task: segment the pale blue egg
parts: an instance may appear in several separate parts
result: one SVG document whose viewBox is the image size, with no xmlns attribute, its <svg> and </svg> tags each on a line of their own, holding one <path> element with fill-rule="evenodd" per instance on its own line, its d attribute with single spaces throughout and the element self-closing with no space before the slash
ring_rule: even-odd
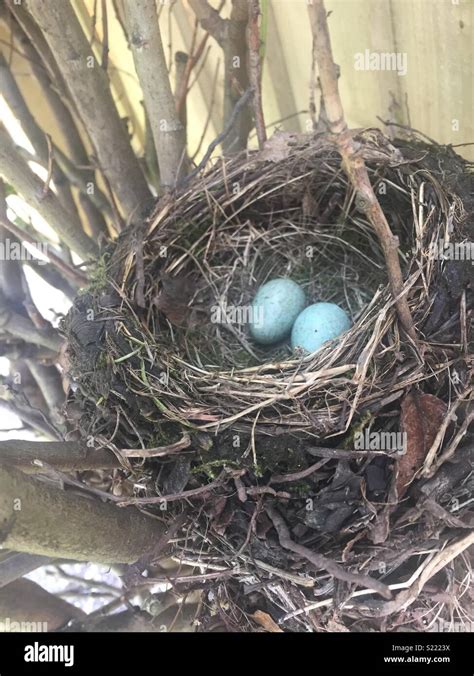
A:
<svg viewBox="0 0 474 676">
<path fill-rule="evenodd" d="M 305 293 L 299 285 L 291 279 L 283 278 L 277 278 L 266 283 L 258 290 L 251 307 L 250 332 L 255 341 L 264 345 L 276 343 L 288 336 L 296 318 L 304 308 L 306 303 Z"/>
<path fill-rule="evenodd" d="M 323 302 L 320 302 L 309 306 L 301 312 L 294 323 L 291 335 L 291 344 L 293 349 L 299 348 L 308 353 L 316 352 L 326 341 L 333 339 L 345 332 L 351 327 L 351 322 L 345 311 L 335 304 Z"/>
</svg>

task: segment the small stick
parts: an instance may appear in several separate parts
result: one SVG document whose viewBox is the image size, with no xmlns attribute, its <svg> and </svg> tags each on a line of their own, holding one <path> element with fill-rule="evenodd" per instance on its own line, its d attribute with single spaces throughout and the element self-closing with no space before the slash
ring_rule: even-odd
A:
<svg viewBox="0 0 474 676">
<path fill-rule="evenodd" d="M 87 276 L 79 270 L 71 267 L 49 249 L 48 248 L 47 256 L 51 263 L 53 265 L 66 277 L 74 281 L 75 284 L 83 285 L 87 284 L 88 280 Z M 25 241 L 35 246 L 35 239 L 24 230 L 13 223 L 8 219 L 0 219 L 0 225 L 10 232 L 21 241 Z"/>
<path fill-rule="evenodd" d="M 259 0 L 250 0 L 249 9 L 249 19 L 247 31 L 247 37 L 249 52 L 249 80 L 254 94 L 253 98 L 254 106 L 256 131 L 260 150 L 262 150 L 267 139 L 262 103 L 261 82 L 262 73 L 261 72 L 259 21 L 260 9 Z"/>
<path fill-rule="evenodd" d="M 274 507 L 268 505 L 266 508 L 267 513 L 273 524 L 277 532 L 281 546 L 286 549 L 290 550 L 306 559 L 318 569 L 324 569 L 334 577 L 340 580 L 363 587 L 369 588 L 377 592 L 386 599 L 391 599 L 392 595 L 390 590 L 387 585 L 369 576 L 348 571 L 335 562 L 313 551 L 302 545 L 297 544 L 291 539 L 289 531 L 282 517 Z"/>
<path fill-rule="evenodd" d="M 333 59 L 325 6 L 323 0 L 313 0 L 308 8 L 314 40 L 315 53 L 318 66 L 323 101 L 331 133 L 336 135 L 335 141 L 342 158 L 343 167 L 353 186 L 359 208 L 364 212 L 378 236 L 384 255 L 391 289 L 400 322 L 408 336 L 416 343 L 417 339 L 412 316 L 404 290 L 403 276 L 401 270 L 398 253 L 399 240 L 392 232 L 372 187 L 364 160 L 357 152 L 351 133 L 347 128 L 338 88 L 337 69 Z"/>
<path fill-rule="evenodd" d="M 228 121 L 224 129 L 210 144 L 203 158 L 196 168 L 185 177 L 180 183 L 180 187 L 184 187 L 205 167 L 211 156 L 214 150 L 229 134 L 239 115 L 240 111 L 244 108 L 253 92 L 252 93 L 252 88 L 248 88 L 236 103 L 231 116 Z"/>
</svg>

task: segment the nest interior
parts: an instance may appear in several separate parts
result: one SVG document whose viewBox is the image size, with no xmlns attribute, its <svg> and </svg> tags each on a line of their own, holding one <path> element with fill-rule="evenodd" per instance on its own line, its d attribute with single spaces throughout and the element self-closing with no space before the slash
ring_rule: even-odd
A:
<svg viewBox="0 0 474 676">
<path fill-rule="evenodd" d="M 360 575 L 362 566 L 374 585 L 398 580 L 419 565 L 418 548 L 444 545 L 455 537 L 452 524 L 437 524 L 423 510 L 415 523 L 374 537 L 374 524 L 391 523 L 395 517 L 383 511 L 393 483 L 394 457 L 341 456 L 341 449 L 352 449 L 357 429 L 400 430 L 400 403 L 409 391 L 428 393 L 449 405 L 466 397 L 469 380 L 467 320 L 473 269 L 471 261 L 440 255 L 440 243 L 461 244 L 472 240 L 473 186 L 471 166 L 451 149 L 412 139 L 391 143 L 371 130 L 357 139 L 379 201 L 398 240 L 407 296 L 421 344 L 415 345 L 401 332 L 387 281 L 382 248 L 345 175 L 330 138 L 277 134 L 264 151 L 218 162 L 178 194 L 161 200 L 147 222 L 127 229 L 99 263 L 91 287 L 78 297 L 65 323 L 72 389 L 69 400 L 71 436 L 91 437 L 118 448 L 162 448 L 162 457 L 137 461 L 119 471 L 130 480 L 129 500 L 172 521 L 179 514 L 188 514 L 186 537 L 176 539 L 175 555 L 219 573 L 212 582 L 190 584 L 205 590 L 208 607 L 219 603 L 225 627 L 252 627 L 252 612 L 263 608 L 286 629 L 327 628 L 338 622 L 360 628 L 380 628 L 387 601 L 348 602 L 355 588 L 364 583 L 334 570 L 335 564 Z M 311 356 L 294 355 L 285 341 L 273 347 L 259 347 L 250 339 L 245 312 L 261 283 L 284 275 L 302 284 L 309 302 L 330 301 L 340 304 L 354 320 L 352 329 Z M 449 429 L 444 441 L 448 446 L 459 431 L 463 418 Z M 173 495 L 164 514 L 153 500 Z M 317 552 L 327 562 L 308 558 L 308 552 Z M 397 510 L 413 509 L 414 497 Z M 215 612 L 200 620 L 207 627 Z M 318 447 L 326 449 L 315 466 Z"/>
</svg>

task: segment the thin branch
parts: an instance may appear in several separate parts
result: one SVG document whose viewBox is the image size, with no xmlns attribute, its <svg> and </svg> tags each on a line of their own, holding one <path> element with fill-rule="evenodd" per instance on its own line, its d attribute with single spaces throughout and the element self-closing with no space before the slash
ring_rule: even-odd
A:
<svg viewBox="0 0 474 676">
<path fill-rule="evenodd" d="M 175 87 L 174 92 L 176 111 L 184 130 L 184 142 L 186 146 L 187 124 L 187 82 L 186 78 L 188 74 L 188 65 L 192 59 L 184 52 L 178 50 L 175 54 Z"/>
<path fill-rule="evenodd" d="M 57 163 L 53 161 L 53 155 L 50 151 L 50 142 L 46 134 L 39 126 L 31 112 L 3 55 L 0 52 L 0 90 L 7 104 L 14 114 L 32 145 L 41 164 L 47 166 L 51 161 L 51 175 L 57 190 L 58 196 L 64 207 L 72 212 L 77 216 L 77 209 L 67 180 Z"/>
<path fill-rule="evenodd" d="M 238 118 L 241 110 L 246 106 L 252 95 L 252 89 L 249 88 L 241 97 L 235 106 L 232 114 L 227 124 L 222 133 L 217 136 L 210 144 L 202 160 L 192 172 L 182 181 L 182 185 L 185 185 L 205 167 L 215 149 L 221 142 L 227 138 Z"/>
<path fill-rule="evenodd" d="M 58 353 L 63 342 L 57 331 L 45 331 L 37 329 L 30 320 L 11 310 L 4 298 L 0 296 L 0 332 L 4 333 L 8 333 L 34 345 L 41 345 Z"/>
<path fill-rule="evenodd" d="M 202 27 L 206 31 L 218 42 L 220 46 L 224 48 L 224 45 L 227 34 L 226 21 L 220 17 L 219 12 L 210 6 L 207 0 L 189 0 L 189 3 Z"/>
<path fill-rule="evenodd" d="M 93 53 L 69 0 L 26 0 L 25 4 L 41 29 L 55 58 L 76 107 L 93 143 L 99 164 L 104 174 L 108 179 L 127 217 L 151 201 L 151 196 L 138 160 L 131 147 L 126 128 L 119 116 L 110 89 L 107 77 L 102 68 L 98 67 Z"/>
<path fill-rule="evenodd" d="M 0 444 L 0 462 L 8 462 L 28 473 L 37 473 L 42 471 L 41 466 L 33 462 L 39 460 L 59 470 L 67 472 L 81 471 L 97 469 L 111 469 L 120 467 L 120 463 L 112 451 L 104 448 L 89 448 L 86 443 L 81 441 L 57 442 L 39 442 L 23 440 L 2 440 Z"/>
<path fill-rule="evenodd" d="M 249 81 L 247 63 L 248 57 L 246 35 L 246 31 L 248 19 L 248 0 L 232 0 L 232 7 L 230 18 L 226 20 L 222 19 L 217 11 L 210 6 L 206 0 L 189 0 L 190 5 L 201 25 L 218 43 L 222 47 L 224 54 L 224 71 L 225 75 L 224 90 L 224 127 L 226 127 L 242 95 L 249 87 Z M 226 155 L 237 152 L 246 148 L 249 133 L 252 127 L 252 121 L 249 107 L 240 107 L 238 118 L 234 118 L 234 123 L 230 129 L 230 133 L 223 137 L 223 148 Z"/>
<path fill-rule="evenodd" d="M 109 53 L 108 40 L 108 24 L 107 5 L 106 0 L 101 0 L 102 26 L 103 39 L 102 46 L 102 61 L 101 65 L 104 71 L 107 72 L 108 66 L 108 57 Z"/>
<path fill-rule="evenodd" d="M 28 367 L 40 390 L 48 406 L 53 421 L 57 424 L 63 424 L 63 416 L 59 413 L 62 406 L 65 402 L 65 393 L 62 387 L 61 377 L 56 367 L 52 365 L 46 365 L 39 363 L 33 359 L 27 359 L 25 363 Z"/>
<path fill-rule="evenodd" d="M 259 19 L 260 13 L 259 0 L 250 0 L 249 7 L 249 19 L 247 31 L 248 36 L 249 56 L 249 80 L 254 92 L 253 100 L 254 104 L 255 120 L 259 148 L 262 149 L 267 139 L 262 103 L 261 77 L 262 79 L 260 48 Z"/>
<path fill-rule="evenodd" d="M 68 278 L 76 284 L 82 286 L 87 284 L 88 278 L 84 273 L 66 263 L 49 248 L 46 255 L 52 265 L 58 269 L 64 277 Z M 13 223 L 8 219 L 0 219 L 0 225 L 13 234 L 18 241 L 25 241 L 35 246 L 37 242 L 34 237 L 24 230 Z M 57 286 L 53 279 L 50 283 L 54 286 Z"/>
<path fill-rule="evenodd" d="M 277 532 L 281 546 L 301 556 L 314 565 L 316 569 L 321 569 L 325 570 L 337 579 L 366 588 L 367 587 L 377 592 L 385 598 L 390 599 L 392 595 L 387 585 L 369 576 L 348 571 L 335 562 L 311 550 L 304 546 L 298 544 L 291 539 L 289 531 L 282 517 L 274 507 L 270 506 L 266 506 L 266 510 Z"/>
<path fill-rule="evenodd" d="M 0 398 L 0 411 L 4 411 L 11 415 L 17 416 L 24 424 L 26 426 L 36 431 L 46 438 L 51 440 L 58 441 L 60 437 L 59 433 L 40 411 L 30 408 L 19 406 L 10 401 L 6 401 Z"/>
<path fill-rule="evenodd" d="M 107 234 L 107 230 L 104 215 L 112 219 L 112 212 L 109 203 L 97 185 L 94 170 L 88 168 L 90 164 L 89 159 L 72 113 L 54 86 L 42 61 L 44 54 L 40 55 L 24 30 L 13 17 L 9 14 L 9 25 L 13 34 L 21 45 L 23 52 L 23 57 L 29 61 L 31 69 L 40 86 L 58 125 L 62 133 L 66 147 L 71 159 L 67 158 L 56 146 L 55 155 L 58 163 L 72 185 L 76 186 L 80 191 L 79 200 L 94 236 L 98 237 L 102 234 Z M 45 48 L 49 49 L 45 43 Z"/>
<path fill-rule="evenodd" d="M 378 236 L 384 255 L 392 294 L 401 324 L 410 338 L 416 343 L 417 338 L 404 287 L 398 252 L 399 240 L 393 234 L 375 194 L 373 190 L 363 158 L 358 154 L 350 132 L 348 132 L 338 88 L 337 68 L 333 59 L 325 6 L 323 0 L 313 0 L 308 8 L 313 35 L 316 59 L 318 66 L 325 111 L 328 120 L 330 132 L 337 135 L 336 142 L 342 158 L 344 170 L 350 179 L 355 191 L 358 206 L 366 215 Z"/>
<path fill-rule="evenodd" d="M 80 221 L 72 214 L 67 212 L 51 190 L 44 196 L 43 191 L 43 184 L 40 180 L 30 169 L 27 163 L 20 155 L 13 142 L 7 133 L 0 129 L 0 173 L 8 183 L 12 185 L 30 206 L 34 207 L 54 230 L 63 242 L 85 260 L 98 254 L 97 245 L 84 233 Z"/>
<path fill-rule="evenodd" d="M 137 73 L 143 93 L 145 106 L 153 136 L 158 159 L 161 183 L 165 189 L 173 189 L 181 176 L 185 174 L 185 130 L 177 115 L 173 94 L 171 89 L 156 11 L 155 0 L 137 0 L 124 3 L 124 17 L 129 42 L 133 55 Z"/>
</svg>

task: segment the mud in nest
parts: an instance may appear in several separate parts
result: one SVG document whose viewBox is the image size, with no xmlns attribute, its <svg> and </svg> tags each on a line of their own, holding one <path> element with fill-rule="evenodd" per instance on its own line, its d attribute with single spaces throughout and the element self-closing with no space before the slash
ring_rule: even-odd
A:
<svg viewBox="0 0 474 676">
<path fill-rule="evenodd" d="M 371 130 L 357 138 L 369 168 L 370 178 L 392 230 L 398 237 L 406 293 L 420 341 L 416 346 L 401 331 L 389 290 L 382 249 L 345 175 L 330 139 L 277 134 L 262 152 L 216 162 L 213 168 L 175 196 L 162 200 L 147 222 L 130 227 L 98 264 L 93 283 L 77 300 L 65 324 L 74 394 L 70 396 L 72 434 L 96 438 L 119 449 L 156 449 L 156 457 L 127 466 L 123 475 L 134 478 L 129 500 L 173 521 L 178 514 L 187 514 L 187 533 L 193 532 L 194 546 L 178 536 L 175 555 L 208 571 L 221 571 L 204 584 L 190 580 L 186 587 L 205 589 L 207 609 L 215 605 L 226 628 L 255 628 L 255 610 L 264 611 L 289 630 L 334 629 L 339 625 L 380 629 L 388 614 L 401 624 L 403 602 L 380 600 L 389 585 L 409 577 L 421 563 L 418 551 L 452 546 L 463 527 L 446 519 L 439 524 L 428 509 L 421 509 L 411 526 L 390 527 L 422 501 L 423 480 L 412 485 L 397 509 L 396 475 L 399 459 L 391 452 L 354 451 L 357 433 L 400 431 L 401 401 L 417 406 L 425 394 L 445 405 L 442 417 L 455 405 L 459 415 L 439 436 L 436 459 L 455 452 L 467 432 L 464 402 L 469 399 L 468 322 L 473 269 L 470 259 L 454 254 L 469 251 L 474 206 L 472 167 L 450 149 L 413 140 L 390 143 Z M 341 305 L 353 319 L 353 329 L 308 357 L 294 355 L 286 342 L 262 349 L 251 339 L 242 309 L 248 307 L 261 284 L 275 277 L 289 277 L 302 284 L 309 302 L 330 301 Z M 469 456 L 464 474 L 446 480 L 438 500 L 453 496 L 469 474 Z M 445 468 L 433 458 L 423 481 L 434 480 Z M 355 588 L 365 588 L 364 602 L 352 600 Z M 206 630 L 215 610 L 200 620 Z M 170 497 L 165 513 L 158 507 Z"/>
</svg>

